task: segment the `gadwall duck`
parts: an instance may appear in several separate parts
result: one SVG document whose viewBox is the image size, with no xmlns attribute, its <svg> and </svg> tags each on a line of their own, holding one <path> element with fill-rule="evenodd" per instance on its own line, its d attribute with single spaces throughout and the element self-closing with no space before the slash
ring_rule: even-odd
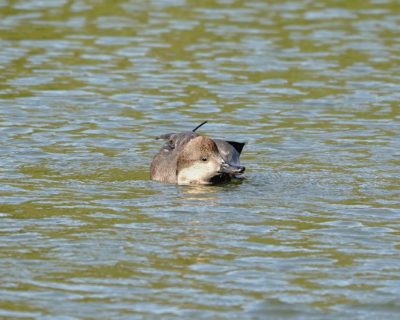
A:
<svg viewBox="0 0 400 320">
<path fill-rule="evenodd" d="M 165 134 L 157 137 L 156 139 L 162 139 L 166 141 L 165 145 L 161 149 L 155 156 L 151 164 L 150 171 L 151 179 L 158 181 L 182 185 L 191 184 L 216 184 L 230 181 L 233 178 L 240 178 L 240 175 L 245 171 L 245 167 L 241 166 L 239 158 L 245 143 L 215 139 L 211 139 L 205 136 L 198 135 L 195 131 L 208 121 L 205 121 L 190 132 L 174 133 Z"/>
</svg>

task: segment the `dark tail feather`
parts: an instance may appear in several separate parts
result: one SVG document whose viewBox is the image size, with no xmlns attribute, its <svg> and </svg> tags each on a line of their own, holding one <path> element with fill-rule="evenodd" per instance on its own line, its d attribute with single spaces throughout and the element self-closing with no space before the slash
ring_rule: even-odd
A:
<svg viewBox="0 0 400 320">
<path fill-rule="evenodd" d="M 208 122 L 209 121 L 205 121 L 203 122 L 195 128 L 191 131 L 194 132 L 202 126 Z"/>
<path fill-rule="evenodd" d="M 225 141 L 228 143 L 233 146 L 238 153 L 241 154 L 242 151 L 245 144 L 245 143 L 238 142 L 232 141 Z"/>
</svg>

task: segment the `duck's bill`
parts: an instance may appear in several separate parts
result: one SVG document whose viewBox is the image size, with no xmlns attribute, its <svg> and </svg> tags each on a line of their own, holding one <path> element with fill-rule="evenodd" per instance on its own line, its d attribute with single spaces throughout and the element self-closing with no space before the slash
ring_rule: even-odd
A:
<svg viewBox="0 0 400 320">
<path fill-rule="evenodd" d="M 225 163 L 221 166 L 220 171 L 220 173 L 235 174 L 241 174 L 245 171 L 245 167 L 243 166 L 232 165 L 227 163 Z"/>
</svg>

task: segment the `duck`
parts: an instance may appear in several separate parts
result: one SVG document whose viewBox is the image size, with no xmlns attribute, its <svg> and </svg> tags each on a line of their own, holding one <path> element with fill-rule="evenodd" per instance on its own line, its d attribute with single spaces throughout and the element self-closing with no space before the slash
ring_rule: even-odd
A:
<svg viewBox="0 0 400 320">
<path fill-rule="evenodd" d="M 233 141 L 228 141 L 220 139 L 212 139 L 204 135 L 200 135 L 195 131 L 209 121 L 205 121 L 191 131 L 187 132 L 170 133 L 161 135 L 155 138 L 166 141 L 160 150 L 154 157 L 151 163 L 150 170 L 150 176 L 151 180 L 173 184 L 184 185 L 207 185 L 225 183 L 235 179 L 241 179 L 246 168 L 240 164 L 240 156 L 245 143 Z"/>
</svg>

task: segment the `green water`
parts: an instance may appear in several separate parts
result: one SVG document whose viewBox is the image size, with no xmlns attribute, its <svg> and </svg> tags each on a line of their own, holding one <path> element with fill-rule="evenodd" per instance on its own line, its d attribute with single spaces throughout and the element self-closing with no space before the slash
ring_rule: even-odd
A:
<svg viewBox="0 0 400 320">
<path fill-rule="evenodd" d="M 0 1 L 0 319 L 394 319 L 400 314 L 400 59 L 400 7 L 397 1 L 374 0 L 364 1 L 232 1 L 116 1 L 67 0 Z M 247 168 L 245 181 L 222 186 L 182 187 L 149 181 L 147 168 L 161 144 L 153 138 L 162 133 L 190 130 L 206 119 L 210 122 L 199 131 L 209 136 L 247 142 L 241 161 Z"/>
</svg>

